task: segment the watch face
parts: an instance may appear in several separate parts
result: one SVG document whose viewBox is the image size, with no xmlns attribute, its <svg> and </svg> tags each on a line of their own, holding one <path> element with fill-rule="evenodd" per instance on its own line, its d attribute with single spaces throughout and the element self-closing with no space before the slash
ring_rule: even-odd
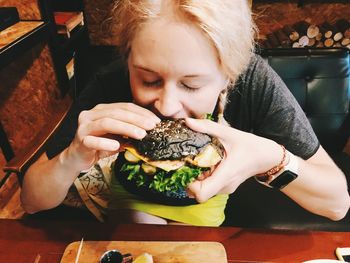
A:
<svg viewBox="0 0 350 263">
<path fill-rule="evenodd" d="M 271 181 L 269 185 L 274 188 L 281 189 L 297 178 L 298 175 L 295 173 L 289 170 L 286 170 L 275 179 L 272 181 Z"/>
</svg>

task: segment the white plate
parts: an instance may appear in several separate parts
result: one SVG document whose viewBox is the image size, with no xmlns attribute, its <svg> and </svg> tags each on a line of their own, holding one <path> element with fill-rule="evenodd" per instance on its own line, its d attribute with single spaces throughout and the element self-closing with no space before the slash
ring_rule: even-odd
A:
<svg viewBox="0 0 350 263">
<path fill-rule="evenodd" d="M 341 261 L 332 259 L 313 259 L 315 260 L 310 260 L 302 262 L 303 263 L 336 263 L 343 262 L 345 261 Z"/>
</svg>

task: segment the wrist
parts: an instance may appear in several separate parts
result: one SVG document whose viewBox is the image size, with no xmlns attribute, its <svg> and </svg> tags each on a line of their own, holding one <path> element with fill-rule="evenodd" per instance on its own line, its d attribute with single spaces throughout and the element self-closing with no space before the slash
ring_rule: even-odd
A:
<svg viewBox="0 0 350 263">
<path fill-rule="evenodd" d="M 70 146 L 60 153 L 59 158 L 59 164 L 70 172 L 73 172 L 79 174 L 80 172 L 89 168 L 95 163 L 95 154 L 92 155 L 90 154 L 84 156 L 79 154 L 74 148 L 74 145 L 71 144 Z"/>
<path fill-rule="evenodd" d="M 255 148 L 254 154 L 255 160 L 255 164 L 252 168 L 252 175 L 261 175 L 272 169 L 280 164 L 283 158 L 284 152 L 283 146 L 274 141 L 269 139 L 263 138 L 255 143 L 259 145 L 260 146 Z"/>
<path fill-rule="evenodd" d="M 280 157 L 278 164 L 274 166 L 268 170 L 262 173 L 257 174 L 256 176 L 261 178 L 268 177 L 269 177 L 276 174 L 280 172 L 283 168 L 289 161 L 290 156 L 287 153 L 287 151 L 283 145 L 279 145 L 280 149 L 281 151 L 282 149 L 282 157 Z"/>
<path fill-rule="evenodd" d="M 283 152 L 283 156 L 281 162 L 266 172 L 261 174 L 257 174 L 254 178 L 260 183 L 271 188 L 281 189 L 297 178 L 298 175 L 299 163 L 298 157 L 288 151 L 281 145 Z"/>
</svg>

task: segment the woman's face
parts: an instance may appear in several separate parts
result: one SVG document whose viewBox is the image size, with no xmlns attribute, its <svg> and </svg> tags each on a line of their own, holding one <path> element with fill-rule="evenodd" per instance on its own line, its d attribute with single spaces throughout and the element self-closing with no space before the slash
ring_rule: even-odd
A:
<svg viewBox="0 0 350 263">
<path fill-rule="evenodd" d="M 212 113 L 215 107 L 220 92 L 227 87 L 228 80 L 221 70 L 215 49 L 204 35 L 196 28 L 188 24 L 164 19 L 145 24 L 137 33 L 131 44 L 131 51 L 128 58 L 128 64 L 130 75 L 131 90 L 135 103 L 151 110 L 162 118 L 178 118 L 189 117 L 200 118 L 206 113 Z"/>
</svg>

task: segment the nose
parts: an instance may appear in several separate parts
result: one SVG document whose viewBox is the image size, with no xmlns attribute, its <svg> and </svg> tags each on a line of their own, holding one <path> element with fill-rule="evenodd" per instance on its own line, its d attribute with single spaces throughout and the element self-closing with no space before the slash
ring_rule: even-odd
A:
<svg viewBox="0 0 350 263">
<path fill-rule="evenodd" d="M 156 110 L 161 116 L 171 118 L 171 117 L 175 117 L 177 116 L 175 115 L 181 111 L 183 106 L 182 105 L 179 94 L 178 93 L 175 85 L 171 85 L 164 86 L 155 102 L 154 106 Z"/>
</svg>

